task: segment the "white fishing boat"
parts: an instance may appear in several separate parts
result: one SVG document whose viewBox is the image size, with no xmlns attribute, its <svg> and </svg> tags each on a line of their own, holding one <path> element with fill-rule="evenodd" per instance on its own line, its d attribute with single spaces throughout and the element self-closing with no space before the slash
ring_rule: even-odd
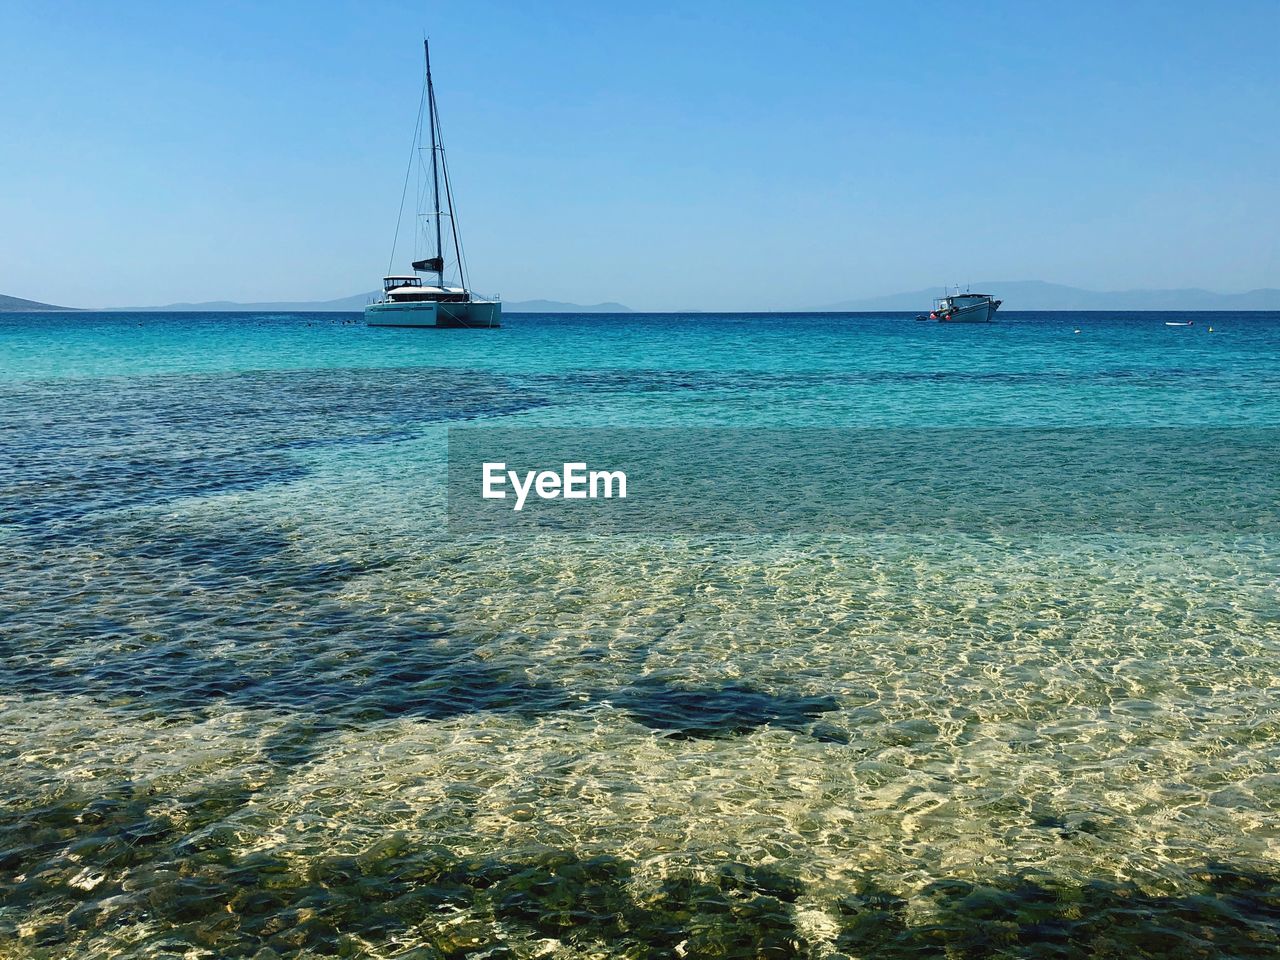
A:
<svg viewBox="0 0 1280 960">
<path fill-rule="evenodd" d="M 933 310 L 927 315 L 917 315 L 917 320 L 936 320 L 940 322 L 956 322 L 979 323 L 992 322 L 997 309 L 1001 306 L 1002 301 L 986 294 L 958 293 L 948 294 L 934 300 Z"/>
<path fill-rule="evenodd" d="M 425 64 L 424 85 L 418 113 L 414 145 L 406 175 L 388 275 L 384 277 L 382 298 L 365 306 L 364 317 L 369 326 L 444 328 L 499 328 L 502 304 L 498 298 L 479 296 L 469 288 L 434 92 L 428 44 L 424 41 Z M 392 273 L 409 184 L 416 177 L 412 273 L 398 274 Z M 418 274 L 434 275 L 426 284 Z M 427 143 L 423 143 L 424 116 L 426 121 Z M 445 219 L 452 243 L 446 243 Z"/>
</svg>

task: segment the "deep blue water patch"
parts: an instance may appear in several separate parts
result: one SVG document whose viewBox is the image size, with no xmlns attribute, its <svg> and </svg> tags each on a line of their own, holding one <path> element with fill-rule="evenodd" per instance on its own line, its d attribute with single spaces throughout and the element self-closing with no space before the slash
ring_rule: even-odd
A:
<svg viewBox="0 0 1280 960">
<path fill-rule="evenodd" d="M 515 380 L 523 386 L 551 394 L 569 391 L 590 394 L 638 393 L 643 394 L 679 394 L 691 391 L 732 392 L 794 388 L 913 385 L 1064 387 L 1069 386 L 1092 387 L 1136 385 L 1152 388 L 1184 387 L 1217 388 L 1247 385 L 1252 389 L 1280 388 L 1280 370 L 1231 371 L 1212 366 L 1176 367 L 1154 364 L 1092 368 L 978 370 L 961 368 L 923 369 L 902 368 L 850 370 L 789 370 L 785 371 L 696 369 L 675 371 L 656 368 L 618 369 L 585 368 L 566 373 L 522 375 Z"/>
<path fill-rule="evenodd" d="M 0 482 L 7 486 L 0 523 L 31 525 L 74 520 L 105 510 L 168 502 L 177 499 L 252 490 L 268 484 L 289 482 L 305 475 L 304 467 L 282 456 L 228 451 L 217 455 L 100 455 L 59 457 L 56 464 L 27 457 L 20 471 L 0 469 Z"/>
<path fill-rule="evenodd" d="M 321 446 L 382 444 L 412 438 L 423 424 L 499 416 L 544 405 L 546 398 L 527 388 L 516 389 L 506 377 L 478 372 L 404 369 L 338 369 L 309 371 L 256 371 L 215 375 L 165 376 L 77 381 L 0 381 L 0 486 L 0 523 L 27 525 L 76 520 L 106 510 L 249 489 L 299 479 L 306 467 L 289 453 Z"/>
</svg>

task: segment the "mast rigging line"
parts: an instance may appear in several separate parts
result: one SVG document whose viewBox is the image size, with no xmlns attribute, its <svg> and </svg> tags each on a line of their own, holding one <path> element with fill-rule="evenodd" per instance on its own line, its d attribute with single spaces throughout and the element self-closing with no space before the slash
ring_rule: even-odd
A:
<svg viewBox="0 0 1280 960">
<path fill-rule="evenodd" d="M 404 181 L 391 254 L 390 256 L 386 275 L 390 275 L 394 266 L 395 254 L 398 242 L 398 236 L 401 224 L 409 179 L 414 167 L 414 160 L 419 148 L 422 117 L 427 95 L 427 87 L 424 81 L 423 91 L 421 95 L 416 124 Z"/>
<path fill-rule="evenodd" d="M 456 260 L 459 273 L 459 280 L 463 289 L 467 289 L 465 260 L 456 218 L 447 161 L 438 109 L 435 104 L 433 86 L 430 93 L 432 109 L 431 114 L 435 127 L 433 134 L 433 143 L 438 143 L 439 161 L 444 177 L 446 203 L 454 242 Z M 443 255 L 442 251 L 438 251 L 438 255 Z M 437 208 L 439 203 L 437 197 Z"/>
<path fill-rule="evenodd" d="M 458 229 L 451 184 L 430 63 L 429 40 L 424 38 L 425 71 L 412 144 L 404 181 L 387 275 L 393 273 L 410 177 L 416 172 L 413 259 L 418 260 L 419 242 L 424 246 L 434 241 L 434 258 L 441 268 L 435 271 L 438 285 L 443 288 L 445 280 L 445 254 L 442 217 L 449 216 L 459 283 L 467 290 L 465 251 Z M 424 118 L 427 122 L 430 144 L 425 146 L 421 137 Z M 429 150 L 431 158 L 431 171 L 428 179 L 423 152 Z M 434 238 L 430 234 L 430 227 L 421 220 L 428 217 L 434 219 Z M 429 188 L 431 192 L 430 209 L 426 210 L 426 193 Z M 441 178 L 444 182 L 443 197 L 440 188 Z M 441 200 L 445 201 L 443 210 Z"/>
<path fill-rule="evenodd" d="M 432 186 L 433 204 L 435 208 L 435 257 L 440 268 L 437 272 L 437 285 L 443 288 L 444 284 L 442 237 L 440 211 L 439 172 L 439 159 L 437 155 L 437 118 L 433 84 L 431 73 L 429 49 L 429 40 L 424 38 L 424 51 L 426 70 L 426 93 L 429 111 L 429 120 L 432 157 Z M 456 237 L 456 225 L 454 231 Z"/>
</svg>

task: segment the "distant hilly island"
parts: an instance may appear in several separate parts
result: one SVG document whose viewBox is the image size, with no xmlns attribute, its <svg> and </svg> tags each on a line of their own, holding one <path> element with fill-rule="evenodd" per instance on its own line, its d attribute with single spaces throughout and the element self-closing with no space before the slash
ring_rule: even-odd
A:
<svg viewBox="0 0 1280 960">
<path fill-rule="evenodd" d="M 1041 281 L 983 281 L 969 285 L 966 289 L 991 295 L 1002 300 L 1004 310 L 1105 311 L 1191 311 L 1280 310 L 1280 289 L 1266 288 L 1240 293 L 1221 293 L 1195 288 L 1171 289 L 1147 289 L 1104 292 L 1094 291 Z M 818 311 L 849 312 L 882 311 L 922 311 L 931 306 L 933 298 L 943 295 L 942 287 L 930 287 L 914 291 L 882 296 L 841 301 L 818 307 Z"/>
<path fill-rule="evenodd" d="M 191 303 L 178 303 L 149 307 L 117 308 L 130 311 L 201 312 L 236 312 L 240 311 L 267 312 L 361 312 L 365 305 L 381 296 L 381 290 L 332 300 L 320 301 L 291 301 L 244 303 L 228 301 L 218 301 Z M 507 301 L 502 305 L 505 313 L 628 313 L 632 310 L 623 304 L 610 302 L 587 305 L 549 300 L 530 300 L 526 301 Z"/>
<path fill-rule="evenodd" d="M 0 294 L 0 312 L 50 312 L 73 311 L 78 308 L 64 307 Z"/>
<path fill-rule="evenodd" d="M 187 302 L 155 306 L 100 308 L 104 310 L 127 312 L 360 312 L 366 304 L 380 296 L 379 291 L 326 301 L 235 302 L 231 301 Z M 504 301 L 504 313 L 631 313 L 632 309 L 615 301 L 588 305 L 548 300 Z M 76 312 L 86 309 L 60 306 L 0 294 L 0 312 Z"/>
<path fill-rule="evenodd" d="M 1280 311 L 1280 289 L 1268 288 L 1239 293 L 1219 293 L 1197 288 L 1136 290 L 1101 292 L 1041 281 L 984 281 L 970 285 L 968 289 L 992 295 L 1004 301 L 1004 310 L 1119 311 L 1244 311 L 1255 310 Z M 176 303 L 158 306 L 103 308 L 134 312 L 358 312 L 380 293 L 370 292 L 332 300 L 256 302 L 215 301 L 194 303 Z M 929 308 L 933 298 L 943 294 L 940 286 L 895 294 L 841 301 L 818 306 L 802 305 L 796 309 L 815 312 L 920 312 Z M 618 302 L 583 304 L 546 300 L 505 301 L 504 313 L 632 313 L 632 309 Z M 0 294 L 0 312 L 34 312 L 79 310 Z"/>
</svg>

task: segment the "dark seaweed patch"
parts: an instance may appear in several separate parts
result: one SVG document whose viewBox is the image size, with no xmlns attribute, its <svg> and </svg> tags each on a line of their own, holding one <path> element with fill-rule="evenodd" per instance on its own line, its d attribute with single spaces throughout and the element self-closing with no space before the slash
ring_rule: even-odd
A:
<svg viewBox="0 0 1280 960">
<path fill-rule="evenodd" d="M 785 901 L 738 885 L 722 875 L 714 881 L 705 881 L 687 875 L 673 877 L 664 882 L 656 897 L 644 903 L 632 940 L 640 957 L 670 956 L 682 951 L 684 956 L 698 958 L 784 958 L 804 956 L 806 944 L 795 929 L 793 911 Z"/>
<path fill-rule="evenodd" d="M 252 490 L 267 484 L 288 482 L 302 477 L 306 471 L 298 464 L 277 456 L 238 456 L 230 454 L 219 456 L 159 457 L 137 456 L 65 464 L 64 469 L 12 484 L 0 519 L 0 523 L 32 525 L 77 519 L 104 510 L 163 503 L 182 498 Z"/>
<path fill-rule="evenodd" d="M 811 955 L 820 945 L 807 941 L 795 924 L 795 905 L 806 893 L 804 885 L 786 873 L 742 863 L 711 864 L 670 874 L 651 888 L 629 860 L 549 849 L 514 858 L 466 857 L 393 833 L 355 855 L 334 855 L 302 860 L 269 850 L 237 855 L 225 819 L 241 807 L 247 792 L 236 789 L 185 797 L 159 795 L 140 785 L 121 783 L 95 798 L 64 794 L 0 814 L 0 936 L 62 958 L 81 954 L 90 938 L 113 934 L 130 939 L 133 947 L 205 948 L 227 957 L 250 957 L 265 948 L 283 955 L 305 950 L 320 955 L 349 955 L 363 945 L 415 944 L 428 957 L 527 956 L 534 942 L 550 936 L 579 948 L 632 958 L 787 958 Z M 1014 876 L 987 883 L 941 880 L 910 897 L 889 893 L 871 880 L 855 883 L 833 903 L 813 901 L 833 915 L 838 931 L 833 945 L 846 955 L 882 960 L 1008 956 L 1058 958 L 1265 958 L 1280 950 L 1280 878 L 1211 864 L 1177 893 L 1152 893 L 1132 884 L 1100 879 L 1077 886 L 1041 876 Z M 143 936 L 139 924 L 160 929 Z"/>
<path fill-rule="evenodd" d="M 433 631 L 405 628 L 399 637 L 377 636 L 368 642 L 383 652 L 328 659 L 318 650 L 278 654 L 275 661 L 247 662 L 209 655 L 197 642 L 150 642 L 105 656 L 88 654 L 74 663 L 51 664 L 39 659 L 14 665 L 12 686 L 26 692 L 87 695 L 146 712 L 172 717 L 192 714 L 217 701 L 298 715 L 302 722 L 278 755 L 312 752 L 302 741 L 344 728 L 408 716 L 432 720 L 481 711 L 500 711 L 530 717 L 581 705 L 558 686 L 530 683 L 513 674 L 437 651 Z M 370 636 L 369 623 L 361 623 L 360 634 Z"/>
<path fill-rule="evenodd" d="M 1098 879 L 1082 885 L 1062 885 L 1043 878 L 1013 877 L 986 884 L 955 880 L 934 882 L 919 897 L 928 907 L 915 923 L 908 919 L 908 901 L 870 888 L 845 898 L 839 905 L 841 929 L 836 946 L 852 954 L 883 960 L 915 960 L 924 956 L 974 960 L 995 956 L 1062 958 L 1273 958 L 1280 949 L 1280 878 L 1213 865 L 1197 877 L 1198 890 L 1175 895 L 1150 893 L 1133 884 Z"/>
<path fill-rule="evenodd" d="M 710 738 L 745 733 L 765 724 L 807 732 L 822 713 L 835 710 L 839 704 L 831 697 L 812 697 L 767 693 L 745 686 L 731 684 L 719 687 L 678 687 L 657 681 L 644 681 L 608 696 L 609 700 L 646 726 L 668 731 L 678 738 Z"/>
<path fill-rule="evenodd" d="M 619 940 L 634 918 L 635 908 L 626 890 L 632 873 L 630 864 L 615 857 L 603 856 L 582 860 L 567 852 L 554 851 L 513 870 L 493 885 L 492 894 L 496 916 L 531 928 L 546 936 L 579 938 L 607 942 Z"/>
<path fill-rule="evenodd" d="M 570 691 L 560 683 L 528 681 L 522 661 L 504 665 L 480 661 L 434 617 L 401 614 L 390 620 L 379 610 L 337 597 L 346 581 L 398 559 L 373 547 L 359 559 L 345 558 L 319 563 L 298 561 L 282 531 L 269 526 L 188 518 L 172 530 L 155 517 L 90 521 L 86 529 L 100 533 L 104 562 L 112 576 L 71 583 L 45 573 L 65 561 L 64 547 L 28 548 L 23 562 L 27 571 L 20 606 L 33 621 L 0 628 L 0 666 L 13 693 L 90 696 L 117 710 L 170 720 L 194 716 L 222 703 L 273 711 L 290 718 L 266 745 L 269 759 L 284 766 L 307 761 L 323 748 L 324 736 L 339 730 L 404 717 L 435 720 L 490 710 L 529 718 L 609 702 L 643 723 L 681 738 L 725 737 L 769 723 L 827 739 L 841 738 L 814 719 L 837 707 L 834 699 L 765 692 L 734 684 L 716 688 L 678 687 L 653 679 L 622 687 Z M 294 597 L 294 611 L 282 615 L 280 597 Z M 40 629 L 42 617 L 54 626 Z"/>
<path fill-rule="evenodd" d="M 233 857 L 224 844 L 188 841 L 175 821 L 147 813 L 158 799 L 125 784 L 111 802 L 83 805 L 67 797 L 0 823 L 0 903 L 44 918 L 24 931 L 23 939 L 68 957 L 85 938 L 158 921 L 163 929 L 148 941 L 215 948 L 220 956 L 246 957 L 266 947 L 280 953 L 307 950 L 324 955 L 347 953 L 355 942 L 415 941 L 432 956 L 463 957 L 497 949 L 511 936 L 552 937 L 587 946 L 610 946 L 626 957 L 669 957 L 678 945 L 691 957 L 791 957 L 802 947 L 788 906 L 798 886 L 740 864 L 729 865 L 706 881 L 689 876 L 671 877 L 649 898 L 635 895 L 632 864 L 612 856 L 581 858 L 569 851 L 547 850 L 524 859 L 466 858 L 392 834 L 355 856 L 324 856 L 305 865 L 269 851 Z M 761 891 L 778 888 L 787 900 Z M 31 820 L 47 825 L 33 832 Z"/>
</svg>

